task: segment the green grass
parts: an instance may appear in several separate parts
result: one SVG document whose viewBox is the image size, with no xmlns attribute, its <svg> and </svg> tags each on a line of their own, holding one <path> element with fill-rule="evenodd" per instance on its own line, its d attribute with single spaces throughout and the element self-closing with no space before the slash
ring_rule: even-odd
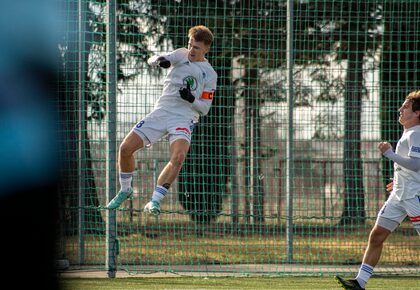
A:
<svg viewBox="0 0 420 290">
<path fill-rule="evenodd" d="M 237 277 L 173 277 L 169 278 L 121 278 L 113 279 L 101 278 L 97 279 L 87 278 L 61 278 L 61 290 L 117 290 L 122 289 L 127 290 L 136 289 L 227 289 L 231 290 L 240 289 L 256 289 L 260 290 L 279 289 L 305 289 L 312 290 L 321 289 L 325 290 L 330 289 L 341 289 L 332 277 Z M 367 289 L 372 290 L 386 289 L 401 290 L 420 290 L 420 277 L 393 277 L 391 278 L 375 277 L 370 279 Z"/>
<path fill-rule="evenodd" d="M 124 232 L 119 236 L 120 250 L 118 260 L 121 265 L 179 265 L 188 264 L 192 265 L 215 264 L 279 264 L 287 262 L 287 242 L 285 234 L 237 235 L 223 234 L 211 232 L 199 235 L 187 231 L 183 232 L 163 227 L 155 231 L 146 230 L 140 234 L 128 234 Z M 350 261 L 356 264 L 360 263 L 367 243 L 369 231 L 356 231 L 353 235 L 337 231 L 329 233 L 304 233 L 294 236 L 293 247 L 293 254 L 294 262 L 308 265 L 315 264 L 346 265 Z M 413 231 L 408 235 L 397 232 L 390 236 L 384 248 L 381 258 L 381 265 L 403 266 L 408 265 L 412 266 L 416 265 L 420 266 L 420 255 L 418 237 Z M 102 264 L 105 256 L 105 237 L 91 237 L 85 236 L 85 264 Z M 66 241 L 67 247 L 66 256 L 73 265 L 78 263 L 78 239 L 75 237 Z"/>
</svg>

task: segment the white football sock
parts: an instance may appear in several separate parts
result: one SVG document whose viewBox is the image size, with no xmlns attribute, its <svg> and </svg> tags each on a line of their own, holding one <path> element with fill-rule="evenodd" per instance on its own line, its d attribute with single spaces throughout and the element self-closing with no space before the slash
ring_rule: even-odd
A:
<svg viewBox="0 0 420 290">
<path fill-rule="evenodd" d="M 152 196 L 152 201 L 156 201 L 160 203 L 160 202 L 166 195 L 168 191 L 168 189 L 162 186 L 157 185 L 155 189 Z"/>
<path fill-rule="evenodd" d="M 362 288 L 365 288 L 365 285 L 371 276 L 372 276 L 374 267 L 364 263 L 360 266 L 358 274 L 356 277 L 356 279 Z"/>
<path fill-rule="evenodd" d="M 123 191 L 127 191 L 131 186 L 133 176 L 133 172 L 128 172 L 130 173 L 124 172 L 120 172 L 119 177 L 120 184 L 121 186 L 121 190 Z"/>
</svg>

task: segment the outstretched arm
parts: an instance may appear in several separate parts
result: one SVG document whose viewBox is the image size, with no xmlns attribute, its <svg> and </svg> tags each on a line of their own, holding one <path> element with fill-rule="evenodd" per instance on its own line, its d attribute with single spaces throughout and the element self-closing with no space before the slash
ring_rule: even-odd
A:
<svg viewBox="0 0 420 290">
<path fill-rule="evenodd" d="M 159 66 L 163 68 L 168 68 L 171 66 L 171 62 L 164 57 L 162 56 L 157 56 L 157 55 L 150 57 L 147 62 L 149 63 L 148 64 L 155 67 Z"/>
</svg>

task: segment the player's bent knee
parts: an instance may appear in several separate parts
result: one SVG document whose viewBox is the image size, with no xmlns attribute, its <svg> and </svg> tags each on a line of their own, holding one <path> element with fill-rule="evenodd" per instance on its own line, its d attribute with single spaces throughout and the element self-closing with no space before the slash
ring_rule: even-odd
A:
<svg viewBox="0 0 420 290">
<path fill-rule="evenodd" d="M 185 161 L 186 155 L 187 154 L 181 153 L 179 154 L 177 154 L 176 158 L 176 162 L 181 165 Z"/>
<path fill-rule="evenodd" d="M 186 154 L 184 153 L 176 153 L 178 154 L 174 154 L 174 155 L 171 161 L 172 161 L 172 163 L 178 166 L 181 166 L 185 160 L 186 156 Z"/>
<path fill-rule="evenodd" d="M 134 152 L 134 150 L 133 150 L 128 146 L 126 144 L 122 143 L 119 148 L 120 156 L 126 157 L 131 156 Z"/>
</svg>

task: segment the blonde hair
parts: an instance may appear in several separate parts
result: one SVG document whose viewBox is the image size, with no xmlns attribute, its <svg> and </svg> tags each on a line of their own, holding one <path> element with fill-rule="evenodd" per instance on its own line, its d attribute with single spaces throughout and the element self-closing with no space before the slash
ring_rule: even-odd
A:
<svg viewBox="0 0 420 290">
<path fill-rule="evenodd" d="M 199 26 L 195 26 L 189 29 L 188 37 L 194 38 L 194 40 L 198 42 L 202 42 L 206 45 L 210 46 L 212 44 L 213 40 L 213 34 L 210 29 L 203 25 L 197 25 Z"/>
</svg>

